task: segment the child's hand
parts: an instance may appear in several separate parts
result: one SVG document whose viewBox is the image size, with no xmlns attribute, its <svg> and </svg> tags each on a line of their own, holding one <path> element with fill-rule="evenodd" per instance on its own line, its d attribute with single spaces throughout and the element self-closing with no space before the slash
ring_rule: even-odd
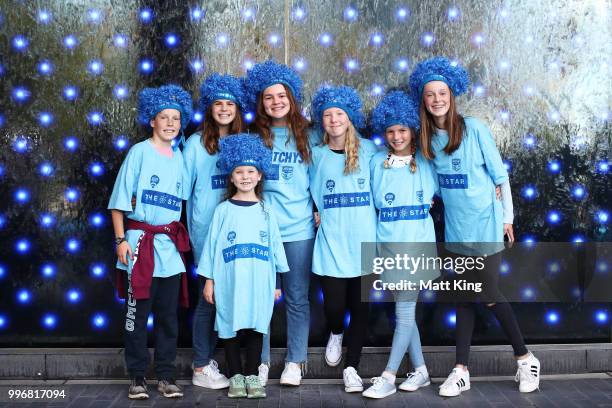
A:
<svg viewBox="0 0 612 408">
<path fill-rule="evenodd" d="M 319 226 L 321 221 L 320 216 L 318 212 L 314 212 L 313 214 L 314 218 L 315 226 L 317 229 Z"/>
<path fill-rule="evenodd" d="M 504 235 L 507 235 L 508 237 L 508 241 L 511 243 L 513 243 L 515 239 L 514 240 L 513 228 L 513 224 L 504 223 L 503 229 Z"/>
<path fill-rule="evenodd" d="M 214 281 L 211 279 L 207 279 L 203 291 L 203 295 L 205 300 L 210 304 L 214 304 Z"/>
<path fill-rule="evenodd" d="M 281 297 L 282 293 L 281 289 L 275 289 L 274 298 L 275 302 L 276 301 Z"/>
<path fill-rule="evenodd" d="M 132 211 L 136 210 L 135 209 L 137 201 L 136 203 L 136 197 L 134 196 L 133 195 L 131 201 Z"/>
<path fill-rule="evenodd" d="M 497 200 L 501 200 L 502 198 L 501 192 L 501 188 L 500 186 L 496 186 L 495 190 L 496 194 L 496 198 Z"/>
<path fill-rule="evenodd" d="M 128 260 L 127 256 L 129 256 L 132 261 L 134 259 L 131 247 L 127 241 L 123 241 L 122 243 L 117 246 L 116 251 L 119 261 L 125 265 L 128 265 Z"/>
</svg>

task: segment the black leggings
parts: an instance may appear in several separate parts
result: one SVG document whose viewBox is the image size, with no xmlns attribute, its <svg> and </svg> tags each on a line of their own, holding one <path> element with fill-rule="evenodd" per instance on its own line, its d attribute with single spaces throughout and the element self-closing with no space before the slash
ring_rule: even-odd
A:
<svg viewBox="0 0 612 408">
<path fill-rule="evenodd" d="M 483 282 L 483 291 L 481 299 L 475 298 L 471 301 L 461 302 L 456 305 L 456 364 L 468 365 L 470 348 L 474 326 L 476 301 L 481 300 L 493 312 L 503 329 L 513 348 L 514 356 L 521 356 L 528 353 L 520 328 L 510 305 L 504 296 L 499 290 L 498 284 L 501 261 L 501 252 L 491 256 L 488 256 L 484 262 L 485 268 L 481 271 L 474 271 L 473 276 L 464 276 L 468 281 Z"/>
<path fill-rule="evenodd" d="M 250 329 L 243 329 L 238 331 L 236 337 L 224 339 L 224 345 L 227 365 L 230 377 L 237 374 L 252 375 L 257 375 L 262 350 L 263 338 L 263 334 Z M 243 372 L 240 350 L 240 342 L 243 338 L 246 348 L 246 360 L 245 369 Z"/>
<path fill-rule="evenodd" d="M 344 336 L 344 342 L 347 347 L 347 352 L 344 367 L 353 367 L 357 370 L 360 360 L 361 352 L 367 331 L 369 307 L 369 303 L 365 302 L 361 302 L 361 277 L 347 278 L 341 278 L 321 276 L 321 283 L 324 296 L 324 310 L 329 328 L 333 334 L 341 334 L 344 330 L 344 320 L 347 308 L 350 313 L 350 321 L 346 336 Z"/>
</svg>

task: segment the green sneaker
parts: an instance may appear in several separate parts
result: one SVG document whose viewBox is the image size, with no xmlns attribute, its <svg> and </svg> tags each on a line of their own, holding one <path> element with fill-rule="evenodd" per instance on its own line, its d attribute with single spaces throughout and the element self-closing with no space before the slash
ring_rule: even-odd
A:
<svg viewBox="0 0 612 408">
<path fill-rule="evenodd" d="M 227 394 L 229 398 L 243 398 L 247 397 L 247 391 L 245 383 L 245 377 L 240 374 L 236 374 L 230 378 L 229 383 L 229 390 Z"/>
<path fill-rule="evenodd" d="M 247 398 L 266 398 L 266 394 L 265 389 L 261 384 L 258 375 L 250 375 L 246 377 L 246 387 L 248 395 Z"/>
</svg>

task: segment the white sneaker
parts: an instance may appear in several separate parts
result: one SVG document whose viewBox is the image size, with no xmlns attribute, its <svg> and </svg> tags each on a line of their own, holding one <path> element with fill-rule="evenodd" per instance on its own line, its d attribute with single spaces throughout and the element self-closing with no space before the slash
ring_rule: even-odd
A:
<svg viewBox="0 0 612 408">
<path fill-rule="evenodd" d="M 373 385 L 361 394 L 365 397 L 377 399 L 381 399 L 393 394 L 396 392 L 396 388 L 394 384 L 390 383 L 385 377 L 375 377 L 371 379 Z"/>
<path fill-rule="evenodd" d="M 269 369 L 269 365 L 265 363 L 261 363 L 258 368 L 258 377 L 261 385 L 264 387 L 266 386 L 268 379 Z"/>
<path fill-rule="evenodd" d="M 462 391 L 466 391 L 470 389 L 470 385 L 469 372 L 461 368 L 454 368 L 448 377 L 440 387 L 439 392 L 440 396 L 448 397 L 452 397 L 460 395 Z"/>
<path fill-rule="evenodd" d="M 539 390 L 540 374 L 540 362 L 531 352 L 528 358 L 517 361 L 518 368 L 515 377 L 515 381 L 519 383 L 519 392 L 526 393 L 532 392 L 537 389 Z"/>
<path fill-rule="evenodd" d="M 292 362 L 286 362 L 285 367 L 281 375 L 280 380 L 280 385 L 288 385 L 299 386 L 301 381 L 302 375 L 300 365 L 296 363 Z"/>
<path fill-rule="evenodd" d="M 337 366 L 340 362 L 342 357 L 342 345 L 343 333 L 337 335 L 330 333 L 329 339 L 326 347 L 325 358 L 327 365 L 333 367 Z"/>
<path fill-rule="evenodd" d="M 202 371 L 193 371 L 192 384 L 198 386 L 211 389 L 221 389 L 229 387 L 229 381 L 226 376 L 225 376 L 219 372 L 218 365 L 216 361 L 211 359 L 208 365 L 205 366 Z"/>
<path fill-rule="evenodd" d="M 357 372 L 354 368 L 349 366 L 343 370 L 343 377 L 345 388 L 345 392 L 349 393 L 352 392 L 363 392 L 363 382 Z"/>
<path fill-rule="evenodd" d="M 415 371 L 407 374 L 407 378 L 399 387 L 400 390 L 412 392 L 417 390 L 422 387 L 430 385 L 430 379 L 428 375 L 426 375 L 419 371 Z"/>
</svg>

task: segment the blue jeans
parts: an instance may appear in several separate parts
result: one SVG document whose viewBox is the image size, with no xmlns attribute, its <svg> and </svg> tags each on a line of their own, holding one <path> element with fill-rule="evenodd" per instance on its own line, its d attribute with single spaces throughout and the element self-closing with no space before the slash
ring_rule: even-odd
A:
<svg viewBox="0 0 612 408">
<path fill-rule="evenodd" d="M 396 325 L 393 338 L 391 351 L 387 365 L 385 370 L 394 373 L 398 370 L 405 353 L 408 351 L 413 369 L 425 365 L 421 347 L 419 331 L 415 321 L 415 314 L 416 302 L 396 302 Z"/>
<path fill-rule="evenodd" d="M 286 307 L 287 335 L 287 362 L 301 363 L 306 361 L 310 320 L 310 306 L 308 298 L 314 239 L 283 243 L 290 270 L 286 273 L 281 274 L 283 296 Z M 270 362 L 270 329 L 264 337 L 261 360 L 264 364 Z"/>
<path fill-rule="evenodd" d="M 217 342 L 217 333 L 214 329 L 216 310 L 215 306 L 206 302 L 203 296 L 203 289 L 205 284 L 206 278 L 198 274 L 198 303 L 194 312 L 192 331 L 192 342 L 194 355 L 193 358 L 193 364 L 194 368 L 203 367 L 209 363 L 209 360 L 213 358 Z"/>
</svg>

